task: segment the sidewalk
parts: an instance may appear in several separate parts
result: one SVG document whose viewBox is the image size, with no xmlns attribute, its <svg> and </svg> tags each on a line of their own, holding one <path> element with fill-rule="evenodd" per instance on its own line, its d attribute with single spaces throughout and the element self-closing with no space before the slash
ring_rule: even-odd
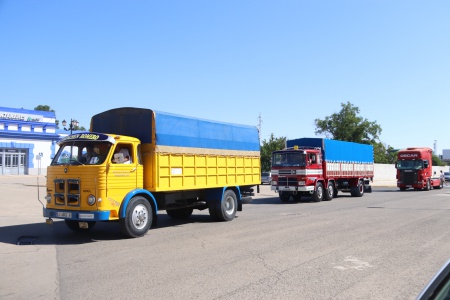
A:
<svg viewBox="0 0 450 300">
<path fill-rule="evenodd" d="M 42 205 L 38 201 L 38 185 L 40 199 L 44 203 L 45 189 L 45 175 L 9 175 L 0 177 L 0 188 L 1 192 L 0 203 L 0 261 L 3 271 L 0 275 L 0 299 L 59 299 L 58 271 L 56 257 L 56 246 L 51 243 L 42 242 L 50 232 L 42 215 Z M 23 245 L 16 245 L 21 236 L 23 242 L 30 242 L 33 244 Z"/>
</svg>

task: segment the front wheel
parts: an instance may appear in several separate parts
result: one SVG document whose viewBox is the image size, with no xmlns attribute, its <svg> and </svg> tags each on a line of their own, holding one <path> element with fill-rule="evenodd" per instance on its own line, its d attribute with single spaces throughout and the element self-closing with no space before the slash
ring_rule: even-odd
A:
<svg viewBox="0 0 450 300">
<path fill-rule="evenodd" d="M 229 221 L 233 220 L 236 214 L 237 210 L 237 198 L 233 190 L 226 190 L 223 196 L 223 200 L 218 199 L 210 201 L 209 205 L 209 209 L 210 215 L 213 219 L 217 221 Z"/>
<path fill-rule="evenodd" d="M 320 182 L 316 184 L 316 188 L 314 193 L 313 194 L 313 201 L 316 202 L 321 202 L 323 200 L 324 196 L 324 189 L 322 183 L 320 183 Z"/>
<path fill-rule="evenodd" d="M 425 189 L 427 191 L 431 190 L 431 185 L 430 180 L 427 180 L 426 186 Z"/>
<path fill-rule="evenodd" d="M 281 192 L 279 192 L 279 197 L 282 202 L 285 202 L 289 201 L 290 197 L 290 194 Z"/>
<path fill-rule="evenodd" d="M 150 227 L 153 219 L 153 214 L 151 206 L 149 202 L 146 198 L 140 196 L 136 196 L 131 199 L 126 209 L 125 218 L 120 219 L 120 223 L 122 231 L 126 236 L 131 237 L 140 237 L 146 234 Z"/>
</svg>

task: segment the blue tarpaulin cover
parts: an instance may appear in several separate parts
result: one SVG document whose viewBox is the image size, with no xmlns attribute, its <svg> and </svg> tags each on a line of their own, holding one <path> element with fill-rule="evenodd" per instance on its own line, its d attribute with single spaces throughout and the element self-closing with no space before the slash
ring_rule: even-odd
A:
<svg viewBox="0 0 450 300">
<path fill-rule="evenodd" d="M 304 146 L 315 147 L 320 147 L 322 150 L 323 160 L 330 162 L 345 162 L 368 163 L 374 163 L 373 152 L 373 146 L 371 145 L 343 141 L 318 138 L 299 138 L 301 139 L 287 140 L 286 143 L 286 147 L 293 147 L 296 145 L 300 147 Z"/>
<path fill-rule="evenodd" d="M 91 122 L 91 131 L 108 133 L 132 136 L 140 139 L 142 143 L 152 143 L 152 118 L 155 117 L 156 145 L 167 146 L 218 149 L 229 150 L 260 151 L 259 136 L 256 126 L 251 126 L 206 120 L 147 109 L 125 107 L 110 110 L 93 116 Z"/>
</svg>

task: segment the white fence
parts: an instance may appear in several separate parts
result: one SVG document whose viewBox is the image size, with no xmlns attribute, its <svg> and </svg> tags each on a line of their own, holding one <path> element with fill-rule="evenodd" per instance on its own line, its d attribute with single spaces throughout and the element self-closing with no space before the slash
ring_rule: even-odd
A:
<svg viewBox="0 0 450 300">
<path fill-rule="evenodd" d="M 392 186 L 396 187 L 396 170 L 394 164 L 374 164 L 374 180 L 372 184 L 374 186 Z M 433 174 L 435 171 L 436 177 L 439 177 L 440 171 L 446 172 L 449 171 L 449 166 L 439 167 L 433 165 Z"/>
</svg>

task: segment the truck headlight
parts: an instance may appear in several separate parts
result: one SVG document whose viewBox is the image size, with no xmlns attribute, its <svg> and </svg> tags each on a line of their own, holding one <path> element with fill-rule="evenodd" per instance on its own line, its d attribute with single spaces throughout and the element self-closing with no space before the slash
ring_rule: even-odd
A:
<svg viewBox="0 0 450 300">
<path fill-rule="evenodd" d="M 87 199 L 88 204 L 91 206 L 95 204 L 96 200 L 95 196 L 93 195 L 89 195 Z"/>
<path fill-rule="evenodd" d="M 50 193 L 46 195 L 45 198 L 47 202 L 47 203 L 51 203 L 52 197 Z"/>
<path fill-rule="evenodd" d="M 298 181 L 298 185 L 301 186 L 305 186 L 305 181 Z"/>
</svg>

